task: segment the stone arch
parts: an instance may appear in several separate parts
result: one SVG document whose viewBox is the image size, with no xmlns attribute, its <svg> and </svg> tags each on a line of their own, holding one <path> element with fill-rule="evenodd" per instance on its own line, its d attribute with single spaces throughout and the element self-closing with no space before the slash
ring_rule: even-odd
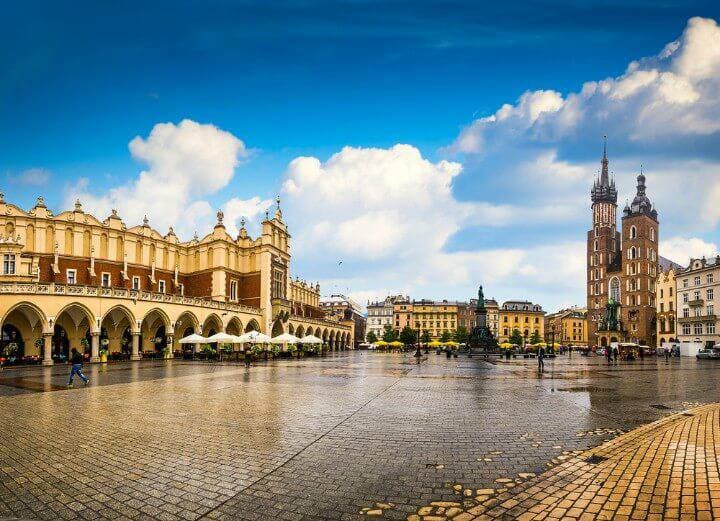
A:
<svg viewBox="0 0 720 521">
<path fill-rule="evenodd" d="M 42 310 L 34 304 L 27 302 L 20 302 L 9 309 L 2 318 L 0 340 L 0 354 L 11 343 L 17 344 L 18 349 L 15 358 L 19 359 L 23 356 L 42 356 L 42 349 L 35 343 L 43 337 L 43 333 L 47 332 L 48 326 L 47 320 Z"/>
<path fill-rule="evenodd" d="M 92 333 L 99 333 L 99 327 L 91 310 L 84 305 L 74 301 L 62 308 L 55 317 L 54 333 L 52 342 L 53 346 L 53 357 L 62 360 L 69 356 L 69 350 L 76 348 L 80 353 L 91 354 Z"/>
<path fill-rule="evenodd" d="M 63 307 L 55 316 L 55 322 L 57 323 L 67 315 L 72 321 L 75 327 L 79 327 L 83 321 L 83 319 L 86 319 L 90 328 L 91 332 L 98 332 L 98 327 L 93 312 L 86 306 L 78 302 L 73 302 Z"/>
<path fill-rule="evenodd" d="M 327 343 L 329 338 L 329 334 L 327 329 L 324 329 L 321 337 L 323 341 L 323 343 Z"/>
<path fill-rule="evenodd" d="M 312 327 L 310 326 L 308 326 L 306 331 L 305 332 L 305 336 L 313 335 L 314 333 L 314 331 Z"/>
<path fill-rule="evenodd" d="M 289 324 L 288 325 L 288 332 L 293 335 L 295 334 L 295 329 L 293 324 L 291 323 Z"/>
<path fill-rule="evenodd" d="M 212 335 L 223 331 L 223 325 L 222 321 L 218 315 L 214 313 L 210 313 L 205 319 L 202 326 L 202 335 L 205 337 L 212 336 Z"/>
<path fill-rule="evenodd" d="M 171 332 L 170 330 L 171 324 L 169 317 L 164 311 L 158 308 L 153 308 L 146 313 L 142 319 L 140 340 L 141 350 L 146 351 L 160 353 L 167 347 L 167 338 Z"/>
<path fill-rule="evenodd" d="M 255 319 L 251 319 L 247 324 L 245 328 L 245 332 L 255 331 L 260 332 L 260 327 L 258 323 Z"/>
<path fill-rule="evenodd" d="M 187 336 L 186 333 L 189 328 L 192 329 L 192 333 L 198 333 L 200 327 L 198 318 L 191 312 L 186 310 L 181 313 L 180 314 L 175 321 L 176 336 L 179 335 L 178 339 Z"/>
<path fill-rule="evenodd" d="M 284 329 L 282 323 L 278 318 L 273 324 L 270 337 L 275 337 L 280 335 L 284 333 Z"/>
<path fill-rule="evenodd" d="M 124 306 L 120 305 L 116 305 L 105 313 L 101 320 L 100 333 L 100 349 L 105 348 L 110 354 L 119 353 L 129 356 L 131 352 L 132 344 L 132 333 L 136 328 L 135 318 L 130 310 Z"/>
<path fill-rule="evenodd" d="M 243 330 L 243 326 L 241 321 L 238 316 L 233 316 L 228 322 L 227 326 L 225 328 L 225 333 L 233 335 L 238 336 L 242 334 Z"/>
<path fill-rule="evenodd" d="M 298 326 L 295 331 L 295 335 L 299 338 L 301 338 L 306 335 L 303 327 L 302 325 L 298 325 Z"/>
<path fill-rule="evenodd" d="M 329 336 L 329 343 L 330 347 L 333 351 L 337 349 L 336 340 L 336 332 L 335 330 L 331 330 Z"/>
</svg>

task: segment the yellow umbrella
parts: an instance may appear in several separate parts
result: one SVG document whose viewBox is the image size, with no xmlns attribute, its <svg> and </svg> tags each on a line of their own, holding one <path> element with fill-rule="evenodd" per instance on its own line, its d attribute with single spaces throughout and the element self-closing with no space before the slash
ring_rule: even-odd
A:
<svg viewBox="0 0 720 521">
<path fill-rule="evenodd" d="M 451 346 L 455 346 L 460 345 L 457 342 L 453 341 L 448 341 L 443 343 L 445 344 L 443 345 Z"/>
<path fill-rule="evenodd" d="M 434 347 L 438 347 L 443 345 L 442 343 L 436 340 L 435 340 L 428 343 L 428 346 Z"/>
<path fill-rule="evenodd" d="M 499 347 L 505 349 L 511 348 L 513 344 L 512 344 L 508 342 L 506 342 L 499 344 Z"/>
<path fill-rule="evenodd" d="M 375 342 L 376 347 L 377 346 L 386 346 L 389 344 L 385 341 L 381 340 L 377 342 Z"/>
<path fill-rule="evenodd" d="M 394 341 L 389 344 L 389 345 L 395 347 L 401 347 L 405 345 L 402 342 L 398 341 Z"/>
</svg>

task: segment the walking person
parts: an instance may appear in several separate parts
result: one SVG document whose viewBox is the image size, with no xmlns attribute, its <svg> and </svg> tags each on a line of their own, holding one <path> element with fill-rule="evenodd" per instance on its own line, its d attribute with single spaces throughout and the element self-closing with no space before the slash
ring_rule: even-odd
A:
<svg viewBox="0 0 720 521">
<path fill-rule="evenodd" d="M 665 363 L 668 364 L 669 362 L 670 353 L 670 349 L 668 348 L 664 348 Z"/>
<path fill-rule="evenodd" d="M 620 347 L 616 346 L 612 348 L 613 361 L 616 366 L 617 364 L 619 352 L 619 348 Z"/>
<path fill-rule="evenodd" d="M 84 381 L 85 385 L 88 385 L 90 379 L 84 375 L 82 371 L 82 368 L 84 361 L 83 355 L 78 352 L 76 348 L 72 348 L 71 353 L 71 362 L 72 366 L 69 378 L 68 387 L 71 388 L 73 387 L 73 381 L 76 374 Z"/>
<path fill-rule="evenodd" d="M 538 362 L 538 369 L 540 373 L 544 373 L 544 359 L 545 351 L 543 347 L 539 347 L 537 356 Z"/>
<path fill-rule="evenodd" d="M 606 346 L 608 347 L 605 347 L 605 353 L 607 360 L 608 365 L 612 364 L 611 363 L 612 349 L 610 346 Z"/>
</svg>

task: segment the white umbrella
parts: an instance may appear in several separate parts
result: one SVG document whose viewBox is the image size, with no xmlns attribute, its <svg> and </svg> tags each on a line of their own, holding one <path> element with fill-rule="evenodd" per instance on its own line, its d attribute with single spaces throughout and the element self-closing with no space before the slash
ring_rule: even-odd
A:
<svg viewBox="0 0 720 521">
<path fill-rule="evenodd" d="M 221 332 L 204 339 L 208 343 L 221 343 L 225 344 L 230 343 L 238 343 L 237 340 L 238 337 L 233 336 L 226 333 Z"/>
<path fill-rule="evenodd" d="M 250 331 L 238 337 L 239 343 L 267 343 L 271 341 L 270 337 L 260 332 L 256 331 Z"/>
<path fill-rule="evenodd" d="M 207 343 L 207 339 L 198 334 L 192 334 L 179 340 L 180 345 L 181 344 L 190 344 L 203 343 Z"/>
<path fill-rule="evenodd" d="M 270 339 L 270 343 L 277 344 L 293 344 L 297 343 L 299 339 L 295 336 L 291 334 L 286 333 Z"/>
<path fill-rule="evenodd" d="M 298 340 L 297 342 L 303 344 L 321 344 L 323 343 L 322 339 L 319 338 L 313 335 L 308 335 Z"/>
</svg>

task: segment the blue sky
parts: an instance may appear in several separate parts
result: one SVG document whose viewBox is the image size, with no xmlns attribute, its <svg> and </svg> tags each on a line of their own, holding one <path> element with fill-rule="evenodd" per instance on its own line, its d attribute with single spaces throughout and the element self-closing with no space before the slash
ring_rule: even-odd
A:
<svg viewBox="0 0 720 521">
<path fill-rule="evenodd" d="M 212 224 L 212 209 L 226 207 L 235 222 L 243 215 L 255 220 L 277 192 L 287 199 L 286 217 L 294 233 L 297 272 L 334 290 L 347 288 L 361 300 L 403 290 L 417 297 L 468 298 L 481 280 L 497 298 L 531 298 L 550 308 L 584 301 L 583 257 L 578 264 L 578 243 L 589 225 L 587 191 L 598 164 L 602 134 L 609 133 L 610 153 L 623 197 L 631 194 L 639 162 L 646 164 L 650 197 L 654 182 L 669 254 L 715 250 L 718 217 L 712 213 L 699 224 L 687 219 L 686 202 L 703 195 L 718 173 L 719 131 L 693 114 L 717 115 L 719 93 L 707 72 L 689 70 L 680 53 L 712 52 L 715 35 L 710 22 L 694 31 L 690 18 L 720 19 L 718 2 L 386 2 L 357 0 L 344 2 L 159 2 L 110 4 L 29 2 L 5 7 L 5 29 L 0 36 L 0 134 L 0 172 L 7 198 L 27 208 L 41 192 L 56 210 L 81 194 L 87 207 L 101 212 L 118 205 L 127 217 L 146 210 L 162 232 L 168 203 L 143 200 L 141 211 L 128 200 L 141 171 L 157 173 L 166 184 L 173 174 L 189 180 L 196 172 L 167 172 L 177 161 L 158 166 L 156 152 L 169 144 L 160 136 L 149 153 L 132 153 L 128 144 L 136 137 L 148 144 L 156 124 L 172 123 L 171 131 L 201 139 L 219 139 L 238 163 L 208 161 L 205 167 L 225 173 L 211 191 L 189 181 L 176 194 L 181 208 L 198 203 L 175 227 L 187 235 Z M 629 63 L 649 56 L 639 69 L 661 73 L 642 83 L 642 93 L 587 96 L 574 113 L 566 102 L 588 82 L 616 79 L 613 89 L 626 88 Z M 558 268 L 536 261 L 544 255 L 556 265 L 559 250 L 574 258 L 569 275 L 537 273 Z M 676 127 L 657 118 L 668 111 L 658 105 L 657 95 L 689 117 Z M 518 110 L 508 121 L 482 122 L 506 103 Z M 413 201 L 416 190 L 437 191 L 440 208 Z M 388 204 L 375 206 L 375 194 L 351 182 L 402 192 L 386 194 Z M 679 175 L 693 187 L 679 204 L 672 187 Z M 181 126 L 183 119 L 214 127 L 220 134 Z M 673 57 L 660 56 L 665 46 L 676 39 L 682 43 Z M 432 252 L 414 273 L 406 268 L 425 250 Z M 715 71 L 715 55 L 690 57 Z M 425 165 L 444 182 L 413 173 Z M 409 225 L 442 230 L 418 235 Z M 391 148 L 405 143 L 419 152 L 421 163 L 412 151 Z M 295 160 L 300 157 L 318 158 L 320 166 Z M 443 169 L 442 160 L 458 166 L 458 171 Z M 487 258 L 494 258 L 503 269 L 488 267 Z M 348 237 L 377 246 L 348 244 Z M 523 93 L 550 93 L 527 98 L 522 106 Z M 358 195 L 338 197 L 333 188 Z M 400 219 L 402 231 L 386 222 Z M 558 118 L 573 119 L 572 128 Z"/>
</svg>

